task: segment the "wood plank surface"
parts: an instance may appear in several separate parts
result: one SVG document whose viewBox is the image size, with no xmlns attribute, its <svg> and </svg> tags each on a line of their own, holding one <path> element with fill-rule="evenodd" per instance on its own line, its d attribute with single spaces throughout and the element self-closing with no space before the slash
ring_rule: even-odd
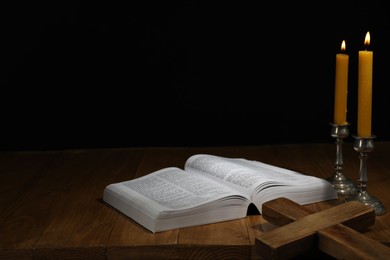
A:
<svg viewBox="0 0 390 260">
<path fill-rule="evenodd" d="M 185 161 L 190 155 L 198 153 L 209 153 L 224 156 L 238 157 L 257 160 L 298 171 L 306 174 L 325 178 L 332 174 L 335 151 L 335 144 L 291 144 L 233 147 L 137 147 L 109 149 L 20 152 L 0 152 L 0 258 L 11 259 L 54 258 L 135 259 L 200 259 L 224 257 L 242 259 L 257 258 L 254 248 L 257 235 L 277 228 L 257 214 L 251 215 L 243 219 L 152 234 L 130 219 L 101 201 L 104 187 L 109 184 L 138 177 L 167 166 L 183 167 Z M 368 160 L 368 190 L 382 201 L 386 207 L 390 209 L 390 198 L 387 194 L 390 187 L 390 142 L 376 142 L 374 150 Z M 390 245 L 390 218 L 388 214 L 377 216 L 375 224 L 363 234 L 384 244 Z M 344 149 L 345 175 L 354 180 L 358 177 L 359 161 L 351 143 L 346 143 Z M 315 212 L 338 205 L 338 201 L 334 200 L 304 206 Z"/>
</svg>

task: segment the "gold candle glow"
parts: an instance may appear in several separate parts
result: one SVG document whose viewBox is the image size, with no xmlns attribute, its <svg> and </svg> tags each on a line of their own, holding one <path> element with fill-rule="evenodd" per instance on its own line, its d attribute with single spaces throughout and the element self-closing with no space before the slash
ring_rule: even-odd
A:
<svg viewBox="0 0 390 260">
<path fill-rule="evenodd" d="M 370 44 L 370 34 L 371 33 L 367 32 L 365 38 L 364 44 L 366 48 L 365 50 L 359 51 L 358 79 L 358 116 L 357 135 L 360 137 L 371 137 L 371 126 L 372 104 L 372 88 L 373 66 L 373 52 L 366 50 Z"/>
<path fill-rule="evenodd" d="M 346 48 L 346 44 L 343 39 L 341 46 L 341 53 L 336 54 L 336 59 L 335 82 L 335 92 L 334 115 L 334 123 L 340 125 L 347 124 L 346 116 L 347 112 L 347 103 L 348 81 L 348 75 L 349 55 L 345 54 Z"/>
</svg>

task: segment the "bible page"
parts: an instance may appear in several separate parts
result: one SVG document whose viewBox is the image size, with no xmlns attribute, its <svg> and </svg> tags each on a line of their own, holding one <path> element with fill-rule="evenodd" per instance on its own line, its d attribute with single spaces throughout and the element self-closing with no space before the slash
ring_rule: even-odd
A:
<svg viewBox="0 0 390 260">
<path fill-rule="evenodd" d="M 274 166 L 255 161 L 252 161 L 240 158 L 227 158 L 213 155 L 203 154 L 198 154 L 190 157 L 185 164 L 185 170 L 199 173 L 225 182 L 233 188 L 250 196 L 256 188 L 260 189 L 263 187 L 281 185 L 301 184 L 304 182 L 314 182 L 318 181 L 315 177 L 304 175 L 300 173 Z"/>
<path fill-rule="evenodd" d="M 129 201 L 136 201 L 140 205 L 148 205 L 149 210 L 160 212 L 170 212 L 190 209 L 196 207 L 215 201 L 224 199 L 228 197 L 234 197 L 241 201 L 248 201 L 248 198 L 243 198 L 242 196 L 238 196 L 236 191 L 213 180 L 202 176 L 187 172 L 179 168 L 173 167 L 168 167 L 142 177 L 135 179 L 111 185 L 111 188 L 115 189 Z M 153 212 L 148 213 L 153 215 Z"/>
</svg>

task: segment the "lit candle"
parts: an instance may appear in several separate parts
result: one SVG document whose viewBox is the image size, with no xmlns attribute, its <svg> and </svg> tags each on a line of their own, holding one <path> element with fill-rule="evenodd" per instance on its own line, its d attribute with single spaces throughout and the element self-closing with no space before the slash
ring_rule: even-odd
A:
<svg viewBox="0 0 390 260">
<path fill-rule="evenodd" d="M 366 49 L 370 44 L 370 34 L 371 33 L 367 32 L 365 38 L 364 44 L 366 48 L 365 50 L 359 51 L 358 79 L 358 116 L 357 135 L 360 137 L 371 137 L 371 125 L 372 103 L 372 95 L 373 57 L 373 52 Z"/>
<path fill-rule="evenodd" d="M 347 96 L 348 88 L 347 90 L 348 84 L 348 73 L 349 55 L 345 54 L 346 46 L 344 39 L 341 45 L 341 53 L 336 54 L 336 59 L 335 82 L 335 92 L 334 115 L 334 123 L 340 125 L 347 124 L 346 116 L 347 112 Z"/>
</svg>

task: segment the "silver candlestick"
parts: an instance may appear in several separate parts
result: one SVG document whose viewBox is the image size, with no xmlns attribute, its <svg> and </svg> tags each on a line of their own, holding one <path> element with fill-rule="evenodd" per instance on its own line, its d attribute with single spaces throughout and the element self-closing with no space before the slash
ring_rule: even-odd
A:
<svg viewBox="0 0 390 260">
<path fill-rule="evenodd" d="M 331 136 L 335 138 L 336 148 L 336 159 L 334 165 L 334 173 L 328 180 L 336 190 L 339 196 L 347 197 L 353 194 L 357 191 L 357 188 L 353 181 L 352 181 L 343 174 L 343 158 L 342 147 L 344 142 L 343 139 L 349 136 L 349 130 L 348 128 L 349 124 L 335 124 L 331 123 L 332 128 L 331 129 Z"/>
<path fill-rule="evenodd" d="M 366 205 L 373 207 L 376 215 L 381 215 L 386 213 L 386 210 L 382 203 L 376 198 L 371 195 L 367 192 L 367 163 L 368 153 L 373 151 L 374 147 L 374 143 L 373 140 L 376 136 L 366 137 L 358 137 L 354 136 L 355 140 L 354 145 L 354 150 L 359 152 L 360 165 L 359 174 L 358 185 L 357 183 L 358 191 L 352 196 L 346 198 L 346 201 L 350 201 L 355 200 L 359 201 Z"/>
</svg>

